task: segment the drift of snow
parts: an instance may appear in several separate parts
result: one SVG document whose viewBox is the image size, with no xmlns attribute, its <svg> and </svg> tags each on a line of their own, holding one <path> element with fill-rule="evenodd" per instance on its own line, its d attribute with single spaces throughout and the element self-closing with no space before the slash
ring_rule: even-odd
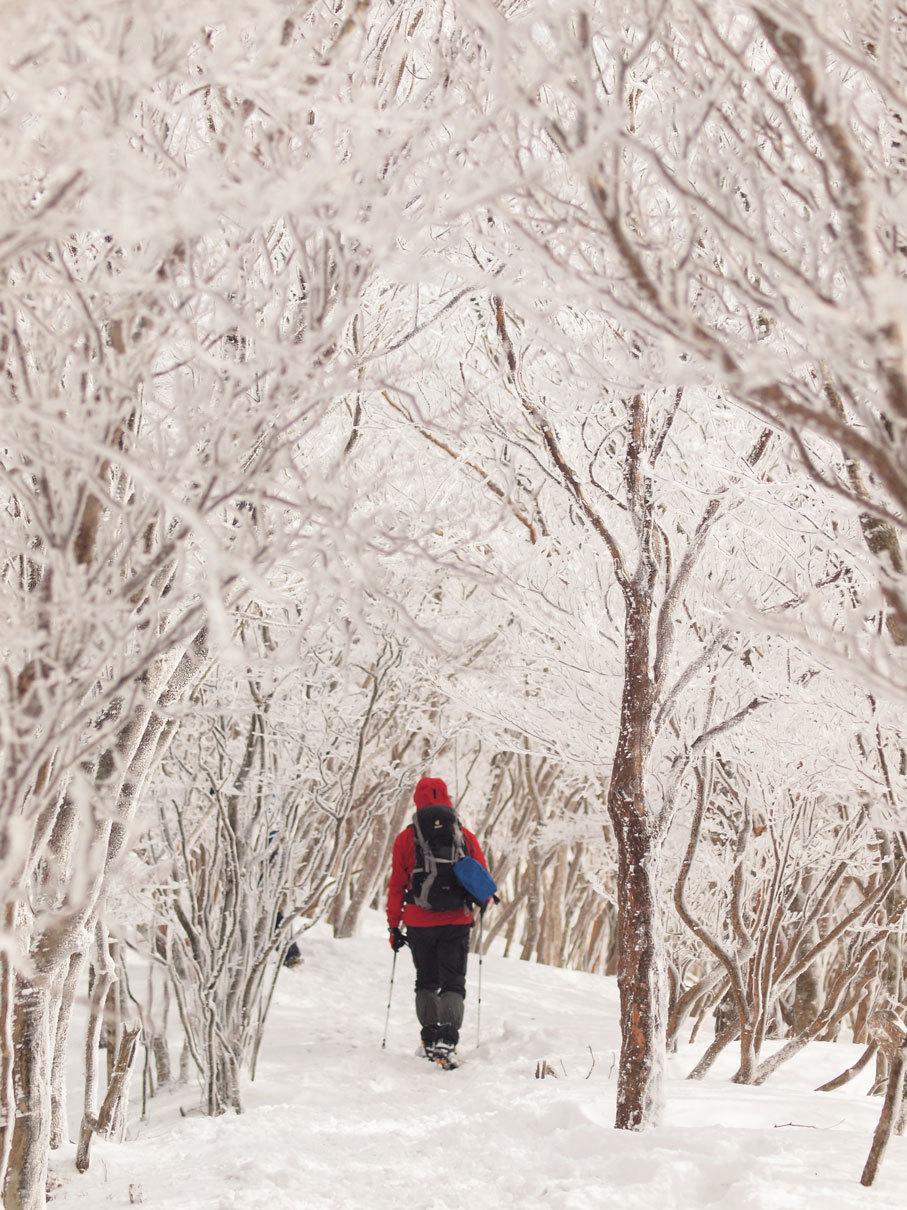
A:
<svg viewBox="0 0 907 1210">
<path fill-rule="evenodd" d="M 410 957 L 404 950 L 398 958 L 386 1050 L 380 1049 L 392 962 L 381 919 L 370 913 L 360 937 L 337 942 L 320 926 L 299 939 L 305 964 L 280 976 L 255 1083 L 246 1088 L 246 1113 L 212 1119 L 179 1113 L 196 1106 L 195 1087 L 175 1084 L 152 1100 L 147 1122 L 134 1115 L 124 1145 L 95 1140 L 89 1173 L 75 1173 L 73 1145 L 54 1154 L 52 1206 L 69 1210 L 141 1203 L 157 1210 L 455 1210 L 503 1204 L 526 1210 L 704 1210 L 856 1210 L 901 1210 L 907 1176 L 907 1139 L 893 1137 L 872 1190 L 858 1184 L 882 1102 L 866 1095 L 871 1073 L 830 1094 L 813 1090 L 855 1060 L 859 1047 L 815 1042 L 759 1089 L 731 1084 L 735 1055 L 729 1050 L 702 1083 L 684 1079 L 706 1045 L 686 1046 L 668 1061 L 667 1113 L 662 1127 L 640 1134 L 612 1130 L 619 1037 L 615 980 L 486 955 L 482 972 L 481 1045 L 476 1051 L 478 957 L 471 955 L 467 1015 L 459 1050 L 466 1063 L 457 1072 L 445 1072 L 418 1058 Z M 539 1061 L 548 1063 L 558 1077 L 536 1078 Z"/>
</svg>

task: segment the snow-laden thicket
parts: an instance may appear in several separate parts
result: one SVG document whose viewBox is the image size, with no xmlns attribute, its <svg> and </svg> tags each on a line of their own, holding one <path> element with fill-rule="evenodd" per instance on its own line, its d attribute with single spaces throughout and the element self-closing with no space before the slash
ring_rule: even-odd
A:
<svg viewBox="0 0 907 1210">
<path fill-rule="evenodd" d="M 90 987 L 80 1157 L 88 1165 L 92 1134 L 120 1131 L 133 1045 L 144 1043 L 146 1092 L 171 1078 L 166 1011 L 178 1012 L 208 1113 L 241 1106 L 243 1078 L 255 1066 L 280 958 L 295 934 L 324 919 L 343 937 L 381 896 L 389 849 L 421 772 L 441 774 L 485 846 L 505 894 L 487 930 L 523 957 L 617 974 L 622 1005 L 616 1124 L 643 1129 L 662 1114 L 665 1055 L 686 1022 L 718 1013 L 719 1034 L 703 1065 L 740 1039 L 739 1082 L 767 1079 L 766 1040 L 832 1038 L 851 1027 L 885 1083 L 889 1053 L 873 1023 L 901 1007 L 904 603 L 901 546 L 905 502 L 902 295 L 903 18 L 868 5 L 766 5 L 482 3 L 237 4 L 109 3 L 6 5 L 0 94 L 3 202 L 0 361 L 4 656 L 0 726 L 3 925 L 0 959 L 0 1163 L 6 1208 L 42 1207 L 49 1150 L 66 1135 L 64 1065 L 73 1001 Z M 125 944 L 142 949 L 155 972 L 145 990 L 130 986 L 118 958 Z M 99 1038 L 110 1055 L 105 1097 L 97 1067 Z"/>
</svg>

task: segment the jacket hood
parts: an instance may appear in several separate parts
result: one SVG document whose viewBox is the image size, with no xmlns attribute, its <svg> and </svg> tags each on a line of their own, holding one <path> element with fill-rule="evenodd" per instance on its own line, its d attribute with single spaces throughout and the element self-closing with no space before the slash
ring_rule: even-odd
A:
<svg viewBox="0 0 907 1210">
<path fill-rule="evenodd" d="M 441 778 L 422 777 L 416 785 L 413 796 L 414 802 L 418 808 L 434 805 L 441 805 L 452 807 L 446 784 Z"/>
</svg>

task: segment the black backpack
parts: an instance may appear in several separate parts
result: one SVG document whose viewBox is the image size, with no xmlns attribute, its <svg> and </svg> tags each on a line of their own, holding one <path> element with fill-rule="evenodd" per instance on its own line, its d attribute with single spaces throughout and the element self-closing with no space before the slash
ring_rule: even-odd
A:
<svg viewBox="0 0 907 1210">
<path fill-rule="evenodd" d="M 407 901 L 429 910 L 442 912 L 463 908 L 469 897 L 453 871 L 453 865 L 468 854 L 461 826 L 453 808 L 441 804 L 419 808 L 413 818 L 413 831 L 415 858 L 411 884 L 406 897 Z"/>
</svg>

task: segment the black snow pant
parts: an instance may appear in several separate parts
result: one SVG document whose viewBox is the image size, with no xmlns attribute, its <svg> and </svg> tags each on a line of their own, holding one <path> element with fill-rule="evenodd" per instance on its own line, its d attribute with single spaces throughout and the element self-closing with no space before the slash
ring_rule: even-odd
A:
<svg viewBox="0 0 907 1210">
<path fill-rule="evenodd" d="M 415 991 L 417 1016 L 420 1025 L 423 1044 L 432 1045 L 438 1042 L 457 1044 L 464 1013 L 465 987 L 470 931 L 470 926 L 454 924 L 424 927 L 407 926 L 407 937 L 416 971 Z"/>
</svg>

